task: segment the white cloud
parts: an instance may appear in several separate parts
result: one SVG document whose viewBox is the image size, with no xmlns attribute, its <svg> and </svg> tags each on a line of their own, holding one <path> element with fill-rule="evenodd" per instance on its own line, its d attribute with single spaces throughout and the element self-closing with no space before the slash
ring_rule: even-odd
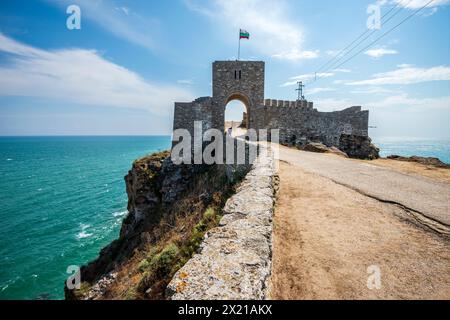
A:
<svg viewBox="0 0 450 320">
<path fill-rule="evenodd" d="M 216 0 L 209 2 L 201 2 L 197 0 L 185 0 L 184 2 L 188 8 L 196 12 L 199 12 L 210 18 L 213 26 L 219 25 L 230 41 L 236 41 L 237 33 L 230 34 L 230 30 L 238 30 L 242 28 L 250 32 L 250 45 L 265 55 L 280 59 L 296 61 L 303 59 L 312 59 L 318 56 L 319 51 L 304 50 L 303 46 L 304 40 L 304 34 L 299 25 L 295 22 L 295 18 L 285 0 Z"/>
<path fill-rule="evenodd" d="M 203 2 L 201 3 L 200 3 L 196 0 L 183 0 L 183 2 L 188 9 L 195 12 L 211 17 L 214 17 L 214 13 L 206 7 L 205 7 Z"/>
<path fill-rule="evenodd" d="M 394 95 L 395 96 L 390 96 L 382 100 L 368 103 L 366 105 L 370 107 L 381 108 L 387 108 L 404 107 L 408 109 L 408 111 L 421 111 L 433 109 L 450 109 L 450 96 L 439 97 L 435 98 L 411 98 L 405 93 Z"/>
<path fill-rule="evenodd" d="M 122 11 L 125 15 L 129 15 L 130 11 L 128 7 L 115 7 L 116 10 Z"/>
<path fill-rule="evenodd" d="M 396 70 L 383 73 L 375 74 L 372 79 L 360 81 L 356 81 L 345 83 L 348 85 L 384 85 L 399 84 L 401 85 L 419 83 L 433 81 L 446 81 L 450 80 L 450 68 L 445 66 L 436 66 L 438 67 L 424 68 L 404 67 Z"/>
<path fill-rule="evenodd" d="M 317 58 L 319 56 L 319 52 L 318 50 L 314 51 L 300 51 L 297 49 L 293 49 L 290 51 L 276 54 L 272 55 L 272 57 L 280 59 L 292 60 L 309 59 Z"/>
<path fill-rule="evenodd" d="M 330 92 L 335 91 L 335 89 L 326 87 L 318 87 L 316 88 L 308 89 L 308 87 L 305 91 L 306 95 L 313 95 L 324 92 Z"/>
<path fill-rule="evenodd" d="M 316 76 L 322 78 L 326 78 L 331 77 L 335 75 L 335 73 L 329 72 L 323 72 L 319 73 L 313 73 L 300 75 L 292 77 L 289 79 L 301 81 L 311 80 L 315 78 Z"/>
<path fill-rule="evenodd" d="M 350 91 L 350 93 L 355 94 L 389 94 L 397 93 L 401 92 L 397 90 L 393 90 L 375 86 L 374 87 L 360 88 Z"/>
<path fill-rule="evenodd" d="M 350 100 L 348 99 L 318 99 L 314 101 L 314 107 L 318 109 L 320 111 L 335 111 L 342 110 L 352 105 Z"/>
<path fill-rule="evenodd" d="M 327 55 L 331 56 L 335 56 L 341 51 L 337 50 L 327 50 L 326 53 Z"/>
<path fill-rule="evenodd" d="M 279 86 L 281 87 L 285 87 L 297 85 L 298 81 L 299 81 L 301 80 L 297 80 L 293 81 L 289 81 L 284 83 Z"/>
<path fill-rule="evenodd" d="M 340 72 L 343 73 L 349 73 L 352 71 L 349 69 L 335 69 L 331 71 L 338 73 Z"/>
<path fill-rule="evenodd" d="M 93 50 L 75 49 L 68 49 L 49 51 L 38 49 L 16 41 L 0 33 L 0 50 L 11 55 L 10 60 L 7 64 L 0 67 L 0 95 L 9 96 L 43 97 L 68 102 L 90 105 L 145 109 L 160 115 L 172 114 L 173 102 L 179 100 L 190 100 L 195 96 L 188 91 L 171 85 L 165 85 L 150 83 L 134 72 L 105 59 Z"/>
<path fill-rule="evenodd" d="M 412 98 L 405 93 L 402 93 L 384 98 L 383 99 L 366 103 L 355 102 L 354 100 L 346 99 L 318 99 L 314 101 L 314 107 L 321 111 L 335 111 L 342 110 L 348 107 L 358 105 L 362 105 L 365 109 L 369 108 L 373 111 L 375 109 L 403 108 L 409 112 L 421 112 L 429 110 L 450 110 L 450 96 L 431 98 Z"/>
<path fill-rule="evenodd" d="M 423 14 L 422 15 L 426 17 L 432 16 L 434 14 L 438 11 L 438 8 L 436 7 L 431 8 L 428 12 L 426 12 Z"/>
<path fill-rule="evenodd" d="M 305 82 L 306 81 L 310 81 L 315 79 L 324 78 L 329 78 L 335 76 L 336 73 L 349 73 L 352 71 L 349 69 L 335 69 L 330 72 L 326 72 L 312 73 L 300 75 L 289 78 L 289 81 L 285 82 L 280 86 L 283 87 L 292 86 L 297 84 L 297 82 L 301 81 Z M 339 84 L 339 80 L 335 80 L 335 84 Z"/>
<path fill-rule="evenodd" d="M 315 74 L 313 73 L 300 75 L 289 78 L 289 81 L 288 81 L 281 85 L 281 87 L 285 87 L 295 85 L 300 81 L 304 81 L 302 82 L 313 80 L 317 75 L 317 78 L 326 78 L 331 77 L 335 75 L 335 73 L 328 72 L 326 73 L 319 73 Z"/>
<path fill-rule="evenodd" d="M 193 85 L 193 80 L 187 79 L 180 79 L 182 80 L 177 80 L 177 83 L 187 85 Z"/>
<path fill-rule="evenodd" d="M 394 2 L 405 8 L 412 10 L 416 10 L 421 8 L 427 5 L 427 7 L 423 9 L 427 11 L 422 11 L 421 15 L 425 17 L 431 16 L 437 12 L 438 11 L 438 7 L 450 4 L 450 0 L 435 0 L 429 4 L 430 0 L 394 0 Z"/>
<path fill-rule="evenodd" d="M 109 32 L 120 38 L 132 43 L 153 51 L 157 49 L 158 40 L 156 39 L 159 28 L 159 23 L 156 19 L 152 19 L 147 17 L 145 19 L 138 14 L 132 11 L 127 7 L 117 7 L 110 1 L 77 0 L 75 3 L 81 7 L 82 19 L 86 18 L 94 22 Z M 54 5 L 65 9 L 69 5 L 75 4 L 73 0 L 45 0 Z"/>
<path fill-rule="evenodd" d="M 431 0 L 395 0 L 396 3 L 400 4 L 400 6 L 410 9 L 418 9 L 426 5 Z M 445 5 L 450 4 L 450 0 L 435 0 L 429 4 L 428 7 L 431 8 Z"/>
<path fill-rule="evenodd" d="M 386 55 L 391 55 L 398 54 L 398 51 L 391 49 L 381 48 L 377 48 L 379 49 L 371 49 L 365 52 L 365 54 L 370 56 L 371 57 L 376 58 L 380 58 Z"/>
</svg>

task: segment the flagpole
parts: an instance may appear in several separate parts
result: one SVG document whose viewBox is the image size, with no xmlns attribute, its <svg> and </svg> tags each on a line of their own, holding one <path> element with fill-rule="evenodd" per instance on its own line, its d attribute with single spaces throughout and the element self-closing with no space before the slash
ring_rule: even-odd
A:
<svg viewBox="0 0 450 320">
<path fill-rule="evenodd" d="M 240 33 L 241 35 L 241 30 L 239 30 L 239 38 L 238 53 L 238 59 L 237 59 L 239 62 L 240 58 L 240 44 L 241 38 Z"/>
</svg>

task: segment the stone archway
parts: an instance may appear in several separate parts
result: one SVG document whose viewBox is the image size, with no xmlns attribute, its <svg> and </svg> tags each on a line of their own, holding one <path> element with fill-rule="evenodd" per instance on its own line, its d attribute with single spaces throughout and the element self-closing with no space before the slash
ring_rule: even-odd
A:
<svg viewBox="0 0 450 320">
<path fill-rule="evenodd" d="M 242 102 L 242 103 L 245 107 L 246 111 L 246 116 L 243 120 L 246 129 L 249 129 L 250 125 L 249 121 L 250 117 L 250 102 L 248 98 L 244 94 L 240 93 L 233 93 L 226 99 L 225 104 L 225 110 L 228 104 L 233 101 L 236 100 Z M 224 113 L 224 122 L 225 120 L 225 111 Z"/>
</svg>

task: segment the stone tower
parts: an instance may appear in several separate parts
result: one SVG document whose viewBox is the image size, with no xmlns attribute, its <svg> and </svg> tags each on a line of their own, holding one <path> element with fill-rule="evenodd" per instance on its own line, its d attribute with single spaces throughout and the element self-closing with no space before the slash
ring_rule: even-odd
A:
<svg viewBox="0 0 450 320">
<path fill-rule="evenodd" d="M 265 63 L 262 61 L 217 61 L 213 63 L 212 72 L 212 76 L 213 96 L 212 96 L 214 127 L 223 130 L 224 126 L 225 109 L 227 104 L 233 100 L 240 100 L 246 107 L 247 112 L 246 123 L 247 128 L 255 128 L 254 122 L 255 118 L 256 106 L 264 103 Z"/>
</svg>

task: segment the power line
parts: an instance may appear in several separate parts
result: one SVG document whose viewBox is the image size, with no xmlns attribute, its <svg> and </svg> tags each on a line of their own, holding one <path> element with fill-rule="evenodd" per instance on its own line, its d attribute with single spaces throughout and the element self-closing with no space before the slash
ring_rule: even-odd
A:
<svg viewBox="0 0 450 320">
<path fill-rule="evenodd" d="M 370 47 L 384 37 L 389 34 L 401 25 L 411 18 L 424 9 L 430 4 L 436 0 L 430 0 L 427 4 L 413 12 L 412 14 L 408 16 L 399 23 L 389 30 L 376 39 L 367 46 L 365 47 L 349 58 L 347 59 L 337 66 L 331 67 L 334 68 L 338 68 L 340 67 Z M 320 79 L 320 78 L 321 77 L 317 78 Z"/>
<path fill-rule="evenodd" d="M 315 72 L 315 74 L 319 73 L 320 71 L 331 63 L 337 58 L 339 59 L 335 62 L 342 60 L 341 59 L 347 55 L 357 47 L 369 37 L 379 30 L 376 29 L 374 30 L 369 29 L 365 29 L 367 30 L 360 35 L 348 45 L 331 58 L 330 60 L 318 68 Z M 395 9 L 400 5 L 400 2 L 399 2 L 380 18 L 382 20 L 387 16 Z M 362 40 L 355 46 L 346 52 L 347 49 L 349 48 L 370 31 L 372 32 L 366 37 Z M 400 9 L 393 14 L 387 21 L 383 21 L 381 22 L 385 23 L 389 22 L 392 18 L 396 16 L 402 8 L 400 7 Z M 414 0 L 410 0 L 411 3 Z M 344 56 L 342 54 L 345 52 Z"/>
<path fill-rule="evenodd" d="M 337 59 L 334 63 L 333 61 L 332 66 L 334 65 L 343 59 L 347 56 L 354 50 L 360 46 L 362 44 L 369 38 L 378 31 L 376 28 L 375 30 L 371 30 L 373 31 L 365 37 L 343 55 Z M 385 21 L 384 20 L 383 24 L 386 24 L 396 16 L 403 8 L 401 6 L 396 12 Z M 412 2 L 413 0 L 409 1 Z M 333 67 L 329 68 L 332 69 Z M 392 8 L 395 9 L 395 8 L 396 7 Z"/>
</svg>

